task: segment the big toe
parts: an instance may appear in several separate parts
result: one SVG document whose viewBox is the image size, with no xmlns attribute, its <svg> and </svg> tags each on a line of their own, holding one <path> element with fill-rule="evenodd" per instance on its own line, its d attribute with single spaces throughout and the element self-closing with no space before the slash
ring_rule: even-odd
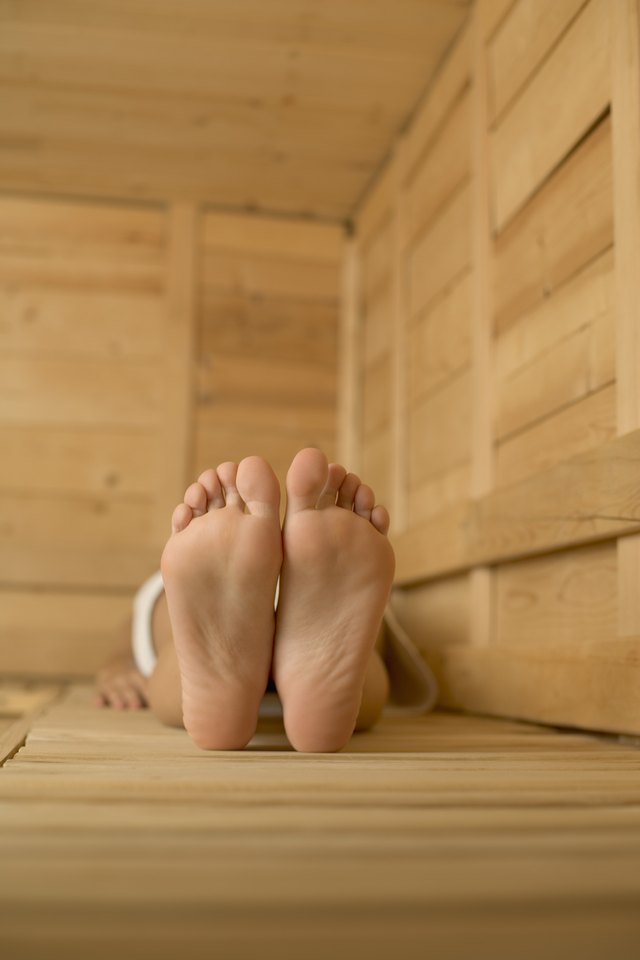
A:
<svg viewBox="0 0 640 960">
<path fill-rule="evenodd" d="M 251 456 L 242 460 L 238 466 L 236 483 L 238 492 L 251 514 L 273 517 L 279 516 L 280 490 L 278 479 L 267 461 L 258 456 Z"/>
<path fill-rule="evenodd" d="M 297 453 L 292 462 L 286 477 L 287 501 L 287 512 L 294 512 L 315 507 L 324 491 L 328 475 L 328 461 L 323 452 L 315 448 L 305 448 Z"/>
</svg>

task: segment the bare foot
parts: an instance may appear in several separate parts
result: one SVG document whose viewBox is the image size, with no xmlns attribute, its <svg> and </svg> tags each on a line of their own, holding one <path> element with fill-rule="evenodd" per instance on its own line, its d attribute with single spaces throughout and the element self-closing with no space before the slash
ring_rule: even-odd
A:
<svg viewBox="0 0 640 960">
<path fill-rule="evenodd" d="M 274 597 L 282 556 L 281 535 L 279 521 L 279 484 L 270 466 L 260 457 L 249 457 L 236 464 L 226 463 L 204 472 L 186 491 L 184 501 L 173 513 L 171 537 L 164 550 L 161 565 L 181 679 L 184 725 L 196 743 L 206 749 L 240 749 L 252 738 L 256 727 L 260 702 L 267 684 L 271 662 L 274 631 Z"/>
<path fill-rule="evenodd" d="M 287 508 L 283 530 L 283 554 L 273 667 L 274 679 L 282 702 L 286 732 L 295 749 L 307 751 L 335 751 L 344 746 L 354 730 L 362 694 L 365 675 L 389 593 L 395 565 L 393 551 L 386 536 L 389 524 L 388 511 L 375 505 L 374 492 L 337 463 L 329 466 L 323 453 L 309 447 L 296 455 L 287 474 Z"/>
</svg>

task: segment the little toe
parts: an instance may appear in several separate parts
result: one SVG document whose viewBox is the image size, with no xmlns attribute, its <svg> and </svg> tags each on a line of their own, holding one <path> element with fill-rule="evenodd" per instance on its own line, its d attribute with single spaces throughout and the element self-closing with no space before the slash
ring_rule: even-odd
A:
<svg viewBox="0 0 640 960">
<path fill-rule="evenodd" d="M 331 463 L 328 468 L 328 477 L 324 488 L 317 504 L 317 509 L 322 509 L 336 504 L 336 499 L 338 491 L 346 476 L 346 470 L 341 464 Z"/>
<path fill-rule="evenodd" d="M 286 482 L 287 498 L 287 512 L 296 512 L 306 509 L 314 509 L 326 485 L 328 477 L 328 465 L 326 457 L 321 451 L 315 448 L 305 448 L 297 453 L 292 462 L 287 474 Z"/>
<path fill-rule="evenodd" d="M 380 533 L 386 536 L 389 530 L 390 524 L 390 519 L 389 514 L 385 507 L 381 505 L 376 505 L 371 512 L 371 523 Z"/>
<path fill-rule="evenodd" d="M 180 532 L 186 528 L 192 520 L 193 516 L 192 508 L 185 503 L 180 503 L 175 509 L 172 516 L 172 533 L 176 533 Z"/>
<path fill-rule="evenodd" d="M 337 506 L 349 510 L 353 509 L 354 501 L 357 489 L 360 485 L 360 479 L 354 474 L 348 472 L 338 492 Z"/>
<path fill-rule="evenodd" d="M 225 502 L 221 484 L 215 469 L 209 468 L 202 473 L 198 478 L 198 482 L 206 491 L 208 503 L 207 507 L 208 511 L 221 508 L 225 506 Z"/>
<path fill-rule="evenodd" d="M 364 519 L 370 521 L 373 508 L 375 504 L 375 495 L 371 487 L 365 484 L 362 484 L 357 488 L 354 500 L 354 509 L 356 514 Z"/>
<path fill-rule="evenodd" d="M 247 507 L 250 514 L 279 518 L 280 490 L 278 479 L 267 461 L 258 456 L 251 456 L 242 460 L 238 467 L 236 480 L 238 493 Z"/>
<path fill-rule="evenodd" d="M 234 462 L 226 462 L 219 465 L 216 470 L 223 492 L 226 505 L 237 507 L 244 509 L 244 503 L 237 489 L 237 478 L 238 464 Z"/>
<path fill-rule="evenodd" d="M 207 512 L 207 492 L 201 483 L 195 481 L 187 489 L 184 496 L 184 503 L 192 509 L 194 517 L 198 517 Z"/>
</svg>

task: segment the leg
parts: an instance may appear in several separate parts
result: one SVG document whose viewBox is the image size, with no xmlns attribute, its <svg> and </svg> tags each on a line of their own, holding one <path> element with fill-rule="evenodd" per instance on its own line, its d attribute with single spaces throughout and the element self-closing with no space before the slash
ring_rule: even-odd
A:
<svg viewBox="0 0 640 960">
<path fill-rule="evenodd" d="M 295 749 L 307 751 L 331 751 L 343 748 L 357 725 L 365 728 L 377 719 L 387 695 L 386 675 L 374 647 L 393 578 L 394 555 L 386 535 L 390 521 L 384 507 L 376 506 L 373 491 L 338 465 L 329 466 L 322 452 L 311 448 L 300 452 L 294 459 L 287 477 L 287 508 L 283 531 L 283 561 L 273 666 L 274 678 L 282 702 L 286 732 Z"/>
<path fill-rule="evenodd" d="M 152 632 L 154 647 L 157 654 L 157 664 L 147 683 L 147 699 L 149 706 L 161 722 L 169 726 L 184 727 L 182 704 L 182 692 L 178 660 L 173 639 L 166 596 L 163 592 L 155 605 L 152 618 Z"/>
</svg>

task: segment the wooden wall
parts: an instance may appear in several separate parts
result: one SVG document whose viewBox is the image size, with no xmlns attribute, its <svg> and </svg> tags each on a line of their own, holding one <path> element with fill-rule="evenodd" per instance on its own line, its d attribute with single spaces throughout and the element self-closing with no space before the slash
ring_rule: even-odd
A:
<svg viewBox="0 0 640 960">
<path fill-rule="evenodd" d="M 640 505 L 637 465 L 640 458 L 640 81 L 638 4 L 633 0 L 480 0 L 385 170 L 360 209 L 348 258 L 344 330 L 350 385 L 344 395 L 341 448 L 392 506 L 399 584 L 393 603 L 440 676 L 444 705 L 597 729 L 640 732 L 640 604 L 638 600 Z"/>
<path fill-rule="evenodd" d="M 337 227 L 209 213 L 203 217 L 199 287 L 199 310 L 197 394 L 195 417 L 194 474 L 213 462 L 260 453 L 268 458 L 284 484 L 285 473 L 295 453 L 304 446 L 320 446 L 330 458 L 334 456 L 336 424 L 337 349 L 342 229 Z"/>
<path fill-rule="evenodd" d="M 157 568 L 172 508 L 202 467 L 260 451 L 271 460 L 282 475 L 297 446 L 315 442 L 332 453 L 334 441 L 337 318 L 341 229 L 299 224 L 292 221 L 209 215 L 191 206 L 156 207 L 4 197 L 0 203 L 0 672 L 79 676 L 93 671 L 113 642 L 113 631 L 129 612 L 131 594 L 143 578 Z"/>
</svg>

